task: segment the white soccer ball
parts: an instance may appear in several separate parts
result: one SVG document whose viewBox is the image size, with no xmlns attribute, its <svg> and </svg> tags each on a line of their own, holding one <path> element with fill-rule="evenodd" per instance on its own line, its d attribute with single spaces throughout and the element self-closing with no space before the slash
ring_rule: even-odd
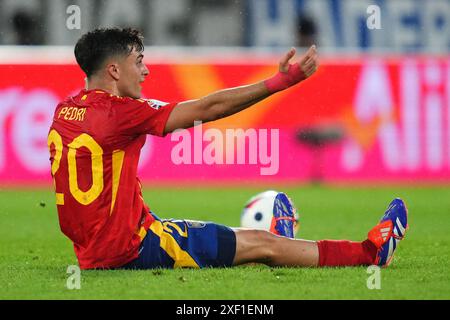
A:
<svg viewBox="0 0 450 320">
<path fill-rule="evenodd" d="M 254 229 L 265 230 L 270 231 L 273 215 L 273 210 L 275 199 L 279 192 L 273 190 L 269 190 L 258 194 L 251 198 L 245 205 L 241 215 L 241 227 Z M 294 226 L 294 233 L 298 230 L 298 215 L 295 211 L 295 217 L 297 222 Z"/>
</svg>

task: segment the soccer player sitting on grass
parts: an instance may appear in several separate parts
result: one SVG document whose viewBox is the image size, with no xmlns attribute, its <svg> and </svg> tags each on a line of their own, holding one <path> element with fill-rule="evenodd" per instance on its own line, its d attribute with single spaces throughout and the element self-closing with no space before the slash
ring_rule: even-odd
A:
<svg viewBox="0 0 450 320">
<path fill-rule="evenodd" d="M 209 122 L 234 114 L 249 107 L 279 91 L 287 89 L 314 74 L 318 66 L 316 49 L 314 45 L 295 63 L 290 63 L 295 54 L 295 49 L 289 50 L 280 60 L 278 73 L 268 79 L 254 84 L 218 91 L 197 100 L 170 103 L 140 99 L 142 84 L 149 72 L 143 61 L 143 41 L 139 32 L 132 29 L 98 29 L 81 36 L 75 47 L 75 58 L 87 77 L 87 88 L 61 102 L 56 108 L 48 137 L 52 175 L 54 179 L 57 207 L 61 230 L 72 242 L 81 269 L 104 268 L 122 268 L 225 267 L 254 262 L 275 266 L 323 267 L 328 266 L 388 265 L 400 240 L 404 237 L 407 226 L 407 208 L 401 199 L 394 199 L 378 224 L 370 231 L 366 240 L 361 242 L 327 240 L 313 241 L 293 239 L 294 210 L 288 197 L 282 193 L 277 196 L 274 207 L 273 232 L 228 227 L 212 223 L 183 220 L 162 220 L 151 211 L 142 198 L 141 185 L 136 175 L 140 153 L 148 134 L 163 136 L 177 129 L 192 127 L 195 120 Z"/>
</svg>

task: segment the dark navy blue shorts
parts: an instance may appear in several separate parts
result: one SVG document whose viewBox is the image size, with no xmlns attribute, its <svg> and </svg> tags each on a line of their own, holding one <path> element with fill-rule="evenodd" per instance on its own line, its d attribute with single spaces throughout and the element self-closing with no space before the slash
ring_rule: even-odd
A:
<svg viewBox="0 0 450 320">
<path fill-rule="evenodd" d="M 142 269 L 165 268 L 190 267 L 194 268 L 215 267 L 227 267 L 231 266 L 234 259 L 236 248 L 236 237 L 234 231 L 230 228 L 222 225 L 209 222 L 194 221 L 188 220 L 159 219 L 155 214 L 151 213 L 156 219 L 152 224 L 141 244 L 138 258 L 121 267 L 127 269 Z"/>
</svg>

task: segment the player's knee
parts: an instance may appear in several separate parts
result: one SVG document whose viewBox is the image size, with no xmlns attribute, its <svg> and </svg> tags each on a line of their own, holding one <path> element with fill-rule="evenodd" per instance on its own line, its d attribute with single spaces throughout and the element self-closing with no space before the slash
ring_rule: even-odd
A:
<svg viewBox="0 0 450 320">
<path fill-rule="evenodd" d="M 275 258 L 277 254 L 278 250 L 280 250 L 277 245 L 277 239 L 278 237 L 271 233 L 267 231 L 263 230 L 254 230 L 254 240 L 258 245 L 258 249 L 260 258 L 262 263 L 270 264 Z"/>
<path fill-rule="evenodd" d="M 280 250 L 278 242 L 279 237 L 267 231 L 261 230 L 254 230 L 242 229 L 237 231 L 236 235 L 237 237 L 237 252 L 238 256 L 236 261 L 240 263 L 245 262 L 243 263 L 253 262 L 262 263 L 270 265 L 275 261 L 279 250 Z"/>
</svg>

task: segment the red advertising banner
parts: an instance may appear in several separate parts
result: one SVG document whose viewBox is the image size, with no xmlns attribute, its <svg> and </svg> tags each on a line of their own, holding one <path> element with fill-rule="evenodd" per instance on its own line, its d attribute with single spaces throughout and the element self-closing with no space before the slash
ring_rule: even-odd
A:
<svg viewBox="0 0 450 320">
<path fill-rule="evenodd" d="M 293 88 L 277 94 L 236 115 L 163 138 L 148 136 L 140 164 L 140 178 L 158 182 L 190 181 L 202 182 L 249 181 L 306 181 L 312 178 L 335 182 L 450 182 L 450 59 L 419 57 L 377 58 L 368 57 L 343 61 L 335 60 L 322 61 L 319 71 L 310 79 Z M 51 183 L 50 168 L 46 139 L 55 105 L 66 96 L 75 93 L 83 87 L 83 75 L 77 66 L 68 64 L 42 65 L 22 64 L 12 65 L 0 64 L 0 184 Z M 171 102 L 198 98 L 219 89 L 257 82 L 276 72 L 274 64 L 246 64 L 229 62 L 225 64 L 213 63 L 197 64 L 149 64 L 150 76 L 144 84 L 144 97 Z"/>
</svg>

